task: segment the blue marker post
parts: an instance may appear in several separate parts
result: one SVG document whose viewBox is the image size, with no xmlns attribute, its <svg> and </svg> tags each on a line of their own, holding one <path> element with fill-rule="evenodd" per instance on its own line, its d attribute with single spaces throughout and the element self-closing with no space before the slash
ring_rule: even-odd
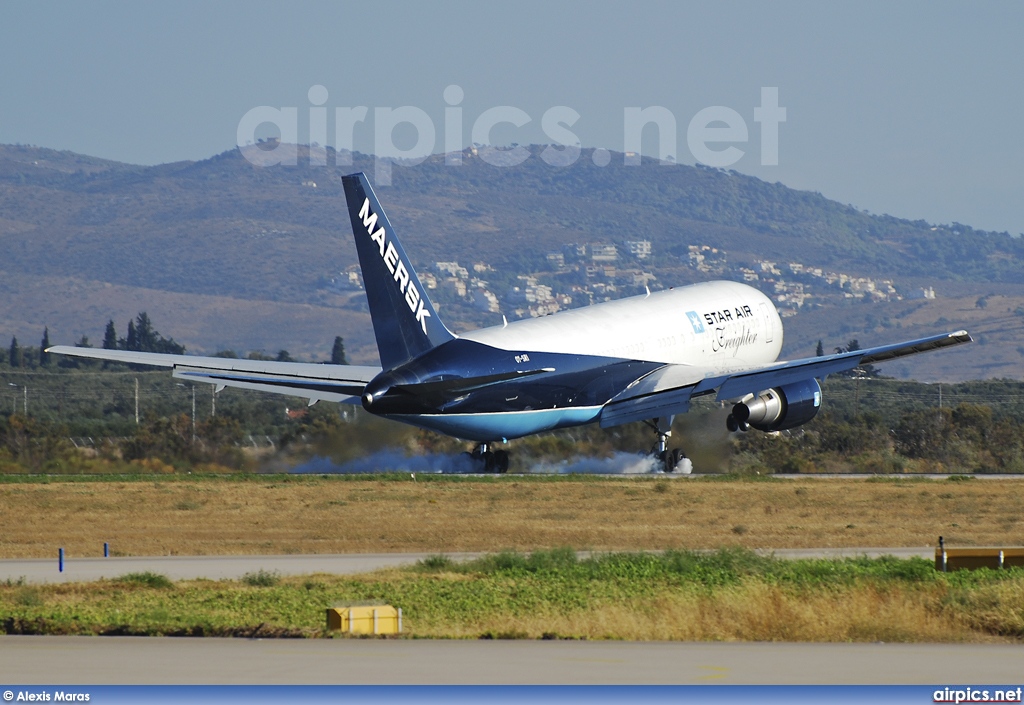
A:
<svg viewBox="0 0 1024 705">
<path fill-rule="evenodd" d="M 63 572 L 64 568 L 64 549 L 59 547 L 59 572 Z"/>
<path fill-rule="evenodd" d="M 104 542 L 104 557 L 107 558 L 109 557 L 109 544 L 108 542 Z"/>
</svg>

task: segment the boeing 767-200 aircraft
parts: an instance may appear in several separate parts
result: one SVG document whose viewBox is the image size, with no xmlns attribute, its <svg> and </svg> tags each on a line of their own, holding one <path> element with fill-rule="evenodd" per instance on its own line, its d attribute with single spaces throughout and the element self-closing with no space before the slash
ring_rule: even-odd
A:
<svg viewBox="0 0 1024 705">
<path fill-rule="evenodd" d="M 647 421 L 657 434 L 656 451 L 667 473 L 688 462 L 679 450 L 667 448 L 673 416 L 687 412 L 692 398 L 710 394 L 734 404 L 727 422 L 730 430 L 780 431 L 804 424 L 814 417 L 821 406 L 821 381 L 827 375 L 916 353 L 971 342 L 968 332 L 960 331 L 885 346 L 792 361 L 777 361 L 783 338 L 782 322 L 771 300 L 757 289 L 731 281 L 707 282 L 594 305 L 459 334 L 452 333 L 439 318 L 364 174 L 342 177 L 380 359 L 381 367 L 245 360 L 58 346 L 48 349 L 53 353 L 172 368 L 174 378 L 216 385 L 216 392 L 228 386 L 299 396 L 309 400 L 361 404 L 369 413 L 479 443 L 473 455 L 486 471 L 507 471 L 508 453 L 491 445 L 536 433 L 595 422 L 606 428 L 634 421 Z"/>
</svg>

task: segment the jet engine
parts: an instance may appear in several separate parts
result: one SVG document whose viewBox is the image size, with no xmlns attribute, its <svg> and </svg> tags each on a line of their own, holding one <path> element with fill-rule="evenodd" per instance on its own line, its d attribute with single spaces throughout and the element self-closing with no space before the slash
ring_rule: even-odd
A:
<svg viewBox="0 0 1024 705">
<path fill-rule="evenodd" d="M 817 414 L 821 403 L 821 387 L 814 378 L 766 390 L 742 400 L 734 406 L 727 420 L 727 426 L 730 431 L 744 431 L 751 427 L 767 432 L 790 429 L 808 422 Z"/>
</svg>

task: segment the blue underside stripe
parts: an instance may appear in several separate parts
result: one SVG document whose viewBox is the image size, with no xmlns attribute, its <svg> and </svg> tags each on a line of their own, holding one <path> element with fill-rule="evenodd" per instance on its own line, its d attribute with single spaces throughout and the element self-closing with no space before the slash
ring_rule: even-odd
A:
<svg viewBox="0 0 1024 705">
<path fill-rule="evenodd" d="M 483 442 L 517 438 L 547 430 L 590 423 L 598 420 L 602 406 L 590 406 L 559 409 L 485 413 L 447 414 L 387 415 L 387 418 L 465 439 Z"/>
</svg>

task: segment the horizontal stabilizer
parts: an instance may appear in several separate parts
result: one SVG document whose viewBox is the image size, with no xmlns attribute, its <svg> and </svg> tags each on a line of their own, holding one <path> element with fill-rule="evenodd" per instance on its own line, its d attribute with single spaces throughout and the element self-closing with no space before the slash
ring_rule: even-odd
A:
<svg viewBox="0 0 1024 705">
<path fill-rule="evenodd" d="M 535 370 L 515 370 L 508 372 L 468 378 L 458 377 L 439 381 L 405 385 L 396 385 L 395 389 L 419 395 L 424 395 L 450 393 L 462 393 L 482 388 L 499 383 L 524 378 L 543 373 L 554 372 L 556 368 L 542 368 Z"/>
</svg>

